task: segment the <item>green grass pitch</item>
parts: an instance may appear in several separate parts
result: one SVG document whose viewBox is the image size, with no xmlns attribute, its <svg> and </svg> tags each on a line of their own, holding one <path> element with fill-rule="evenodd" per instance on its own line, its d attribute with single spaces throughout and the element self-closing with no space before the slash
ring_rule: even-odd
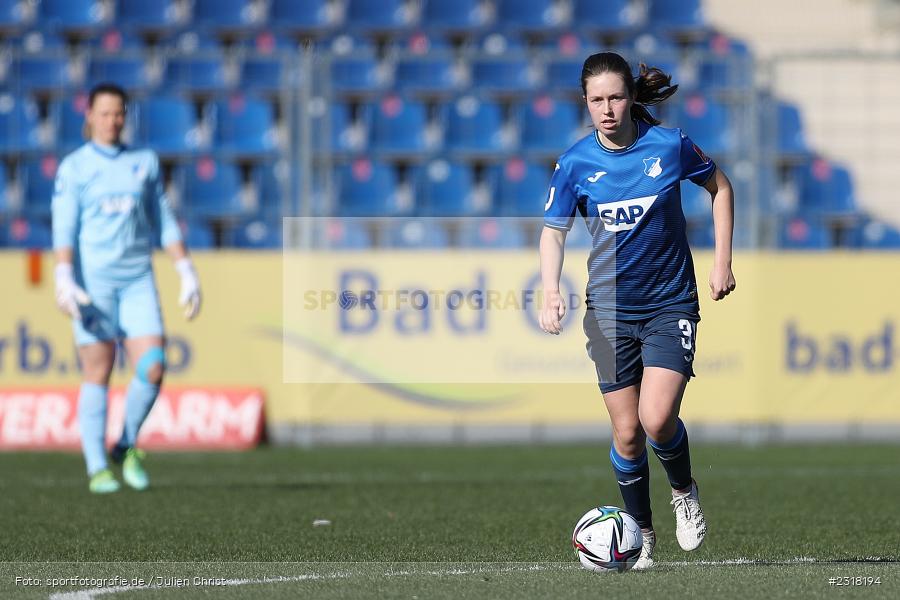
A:
<svg viewBox="0 0 900 600">
<path fill-rule="evenodd" d="M 605 576 L 580 569 L 568 539 L 577 517 L 596 504 L 622 504 L 603 446 L 580 446 L 269 449 L 237 454 L 151 454 L 146 462 L 152 478 L 152 490 L 97 497 L 89 495 L 79 454 L 0 454 L 0 598 L 115 599 L 224 598 L 553 598 L 575 597 L 760 598 L 900 598 L 900 447 L 887 445 L 783 446 L 772 447 L 698 446 L 692 448 L 694 469 L 710 529 L 704 547 L 688 555 L 677 547 L 664 472 L 651 456 L 658 569 Z M 144 586 L 49 584 L 49 578 L 113 578 L 144 578 Z M 194 577 L 226 580 L 227 585 L 194 585 Z M 16 577 L 39 579 L 39 585 L 23 585 Z M 316 519 L 330 520 L 330 525 L 312 526 Z"/>
</svg>

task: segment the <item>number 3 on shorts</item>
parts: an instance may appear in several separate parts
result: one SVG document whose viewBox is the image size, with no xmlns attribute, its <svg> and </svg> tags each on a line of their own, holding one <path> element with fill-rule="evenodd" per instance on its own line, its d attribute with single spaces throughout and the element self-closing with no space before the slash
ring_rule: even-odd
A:
<svg viewBox="0 0 900 600">
<path fill-rule="evenodd" d="M 693 325 L 688 319 L 679 319 L 678 324 L 679 328 L 684 337 L 681 341 L 682 347 L 686 350 L 691 350 L 692 348 Z"/>
</svg>

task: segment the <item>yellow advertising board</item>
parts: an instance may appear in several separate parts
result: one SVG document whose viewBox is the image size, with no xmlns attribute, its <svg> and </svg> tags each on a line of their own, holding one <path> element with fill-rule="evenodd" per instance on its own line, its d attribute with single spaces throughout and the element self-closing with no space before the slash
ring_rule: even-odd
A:
<svg viewBox="0 0 900 600">
<path fill-rule="evenodd" d="M 195 256 L 205 293 L 200 319 L 187 324 L 177 308 L 177 278 L 165 256 L 157 258 L 156 269 L 170 345 L 168 383 L 174 386 L 249 386 L 264 389 L 268 424 L 319 425 L 573 424 L 605 421 L 605 411 L 585 353 L 579 306 L 564 320 L 565 332 L 559 337 L 541 333 L 533 321 L 537 307 L 538 267 L 536 252 L 472 252 L 408 253 L 388 251 L 292 254 L 221 252 Z M 693 423 L 900 423 L 900 373 L 896 327 L 900 321 L 900 254 L 738 254 L 734 262 L 738 290 L 721 303 L 702 295 L 695 378 L 689 386 L 682 412 Z M 51 256 L 43 256 L 43 280 L 32 283 L 24 253 L 0 252 L 0 276 L 5 285 L 0 310 L 0 389 L 78 385 L 78 376 L 70 326 L 53 304 Z M 567 288 L 578 298 L 583 287 L 586 255 L 570 251 L 566 257 Z M 360 312 L 366 288 L 386 292 L 374 300 L 395 302 L 374 316 Z M 463 302 L 480 289 L 482 304 L 441 312 L 451 292 L 458 291 Z M 713 256 L 700 252 L 694 256 L 702 291 Z M 427 291 L 427 308 L 412 296 L 414 290 Z M 113 383 L 126 383 L 124 365 Z M 494 308 L 484 308 L 493 290 Z"/>
</svg>

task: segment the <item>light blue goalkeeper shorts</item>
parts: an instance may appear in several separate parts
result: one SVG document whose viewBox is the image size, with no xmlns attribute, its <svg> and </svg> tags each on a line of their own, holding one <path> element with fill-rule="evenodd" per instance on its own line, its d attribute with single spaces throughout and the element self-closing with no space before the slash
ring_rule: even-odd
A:
<svg viewBox="0 0 900 600">
<path fill-rule="evenodd" d="M 82 321 L 73 320 L 75 341 L 78 346 L 104 341 L 147 336 L 163 336 L 163 323 L 153 272 L 149 270 L 146 274 L 127 282 L 117 281 L 106 281 L 96 278 L 85 278 L 84 287 L 91 299 L 91 304 L 81 308 Z"/>
</svg>

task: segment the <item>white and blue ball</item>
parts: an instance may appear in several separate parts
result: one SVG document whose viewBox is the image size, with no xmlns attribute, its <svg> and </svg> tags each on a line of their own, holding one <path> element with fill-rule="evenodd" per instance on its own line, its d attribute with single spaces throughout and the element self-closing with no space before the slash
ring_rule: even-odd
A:
<svg viewBox="0 0 900 600">
<path fill-rule="evenodd" d="M 595 572 L 623 572 L 632 568 L 640 556 L 643 540 L 639 525 L 631 515 L 618 507 L 610 506 L 601 506 L 590 510 L 578 521 L 572 536 L 572 543 L 576 554 L 582 566 Z"/>
</svg>

